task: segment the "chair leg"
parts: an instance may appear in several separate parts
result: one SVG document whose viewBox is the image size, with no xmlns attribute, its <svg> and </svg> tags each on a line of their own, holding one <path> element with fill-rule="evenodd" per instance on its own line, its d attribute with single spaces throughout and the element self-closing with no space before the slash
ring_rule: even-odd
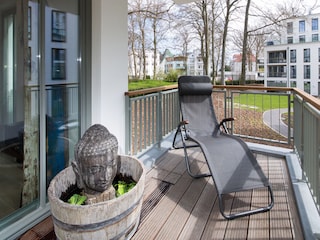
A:
<svg viewBox="0 0 320 240">
<path fill-rule="evenodd" d="M 232 220 L 236 218 L 247 216 L 254 214 L 265 212 L 271 210 L 274 204 L 274 201 L 273 192 L 270 185 L 269 184 L 268 189 L 270 196 L 270 202 L 268 206 L 255 209 L 242 212 L 233 214 L 226 215 L 225 212 L 222 196 L 221 194 L 218 194 L 219 201 L 219 205 L 220 211 L 224 218 L 228 220 Z"/>
<path fill-rule="evenodd" d="M 187 148 L 199 147 L 199 145 L 197 144 L 191 145 L 187 145 L 185 141 L 185 137 L 183 134 L 183 130 L 180 128 L 183 126 L 179 125 L 175 133 L 173 141 L 172 146 L 174 149 L 179 149 L 183 148 L 184 150 L 184 157 L 186 165 L 187 170 L 189 175 L 194 178 L 199 178 L 211 176 L 211 174 L 210 173 L 200 174 L 196 174 L 192 173 L 191 169 L 188 155 Z M 182 146 L 180 147 L 176 146 L 176 142 L 178 133 L 180 133 L 181 140 L 182 142 Z"/>
<path fill-rule="evenodd" d="M 183 135 L 181 131 L 182 146 L 183 145 L 184 152 L 184 156 L 187 170 L 189 175 L 194 178 L 197 178 L 208 177 L 212 175 L 209 173 L 200 174 L 196 174 L 192 173 L 190 165 L 190 163 L 187 150 L 188 148 L 199 147 L 199 145 L 198 144 L 194 145 L 191 145 L 187 146 Z"/>
<path fill-rule="evenodd" d="M 196 174 L 192 173 L 191 169 L 188 155 L 187 151 L 187 147 L 185 145 L 184 150 L 184 156 L 187 170 L 189 175 L 194 178 L 197 178 L 208 177 L 212 175 L 209 173 L 200 174 Z"/>
</svg>

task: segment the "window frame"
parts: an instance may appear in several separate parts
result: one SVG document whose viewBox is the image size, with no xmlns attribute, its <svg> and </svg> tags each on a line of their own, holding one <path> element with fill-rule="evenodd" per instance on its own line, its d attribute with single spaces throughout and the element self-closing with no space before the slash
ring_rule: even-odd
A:
<svg viewBox="0 0 320 240">
<path fill-rule="evenodd" d="M 305 31 L 305 20 L 300 20 L 299 23 L 299 33 L 304 33 Z"/>
<path fill-rule="evenodd" d="M 312 31 L 318 31 L 319 29 L 318 23 L 319 25 L 318 20 L 318 18 L 312 18 L 311 22 L 312 20 L 311 26 L 312 24 Z"/>
</svg>

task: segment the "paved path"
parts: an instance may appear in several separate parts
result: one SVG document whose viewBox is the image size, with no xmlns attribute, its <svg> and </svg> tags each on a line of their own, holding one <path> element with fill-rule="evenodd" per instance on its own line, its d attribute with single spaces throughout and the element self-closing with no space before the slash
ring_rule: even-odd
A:
<svg viewBox="0 0 320 240">
<path fill-rule="evenodd" d="M 284 109 L 274 109 L 266 111 L 263 114 L 263 119 L 264 123 L 275 131 L 281 134 L 282 136 L 287 137 L 288 137 L 288 126 L 283 122 L 281 118 L 281 114 L 286 112 L 289 110 L 286 108 L 282 108 Z M 291 128 L 291 138 L 293 135 L 293 131 Z"/>
</svg>

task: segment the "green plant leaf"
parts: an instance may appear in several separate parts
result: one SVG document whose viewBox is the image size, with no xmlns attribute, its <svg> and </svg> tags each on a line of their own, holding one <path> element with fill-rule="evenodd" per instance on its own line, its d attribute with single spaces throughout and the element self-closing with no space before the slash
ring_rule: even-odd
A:
<svg viewBox="0 0 320 240">
<path fill-rule="evenodd" d="M 76 194 L 72 195 L 68 200 L 68 203 L 75 205 L 80 205 L 84 204 L 87 198 L 87 197 L 82 195 Z"/>
<path fill-rule="evenodd" d="M 122 180 L 118 181 L 118 183 L 114 184 L 114 186 L 116 189 L 116 197 L 118 197 L 126 193 L 133 188 L 136 184 L 137 183 L 133 182 L 128 183 L 124 181 L 120 181 Z"/>
</svg>

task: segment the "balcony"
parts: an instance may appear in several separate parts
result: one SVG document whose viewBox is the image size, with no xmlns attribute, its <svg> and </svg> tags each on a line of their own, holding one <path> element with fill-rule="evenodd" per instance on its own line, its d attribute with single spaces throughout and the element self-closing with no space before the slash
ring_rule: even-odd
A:
<svg viewBox="0 0 320 240">
<path fill-rule="evenodd" d="M 268 168 L 270 182 L 274 174 L 277 180 L 285 178 L 278 176 L 280 169 L 288 169 L 289 183 L 281 186 L 279 194 L 288 196 L 288 205 L 284 204 L 279 210 L 298 208 L 298 213 L 288 213 L 292 226 L 301 221 L 304 238 L 313 236 L 314 232 L 319 233 L 319 223 L 303 219 L 307 216 L 319 221 L 320 189 L 320 167 L 319 163 L 320 145 L 320 101 L 304 92 L 294 88 L 272 88 L 241 86 L 215 86 L 213 90 L 214 107 L 218 118 L 233 117 L 238 119 L 228 126 L 232 134 L 239 136 L 246 140 L 253 151 L 257 153 L 259 157 L 267 159 L 276 156 L 275 162 L 283 167 Z M 151 93 L 142 91 L 126 93 L 127 101 L 127 125 L 127 153 L 138 156 L 149 168 L 161 170 L 160 166 L 167 161 L 174 161 L 173 155 L 178 154 L 182 163 L 183 156 L 171 150 L 167 151 L 171 146 L 170 135 L 175 129 L 180 119 L 176 86 L 165 89 L 160 89 Z M 286 190 L 287 186 L 293 188 L 292 197 Z M 156 155 L 161 156 L 165 153 L 161 162 L 156 161 Z M 277 230 L 269 228 L 269 233 Z M 270 222 L 274 222 L 272 218 L 268 218 Z M 197 200 L 201 200 L 201 194 Z M 291 238 L 301 239 L 295 236 Z"/>
<path fill-rule="evenodd" d="M 255 215 L 227 221 L 220 214 L 213 182 L 211 178 L 193 179 L 187 174 L 181 150 L 171 149 L 172 135 L 180 119 L 178 99 L 176 86 L 125 93 L 127 108 L 126 120 L 127 132 L 126 154 L 137 156 L 144 163 L 148 170 L 140 225 L 132 239 L 319 239 L 320 227 L 319 223 L 320 187 L 320 101 L 302 91 L 291 88 L 271 88 L 240 86 L 215 86 L 213 90 L 214 108 L 219 119 L 234 116 L 237 120 L 228 126 L 231 133 L 246 140 L 272 184 L 276 203 L 271 211 Z M 248 206 L 256 206 L 264 203 L 266 193 L 254 191 L 227 196 L 225 203 L 231 212 L 239 211 Z M 50 217 L 28 232 L 20 239 L 29 239 L 36 234 L 41 239 L 55 239 L 53 232 L 52 222 Z M 197 148 L 191 151 L 193 171 L 206 172 L 207 168 L 203 155 Z"/>
</svg>

